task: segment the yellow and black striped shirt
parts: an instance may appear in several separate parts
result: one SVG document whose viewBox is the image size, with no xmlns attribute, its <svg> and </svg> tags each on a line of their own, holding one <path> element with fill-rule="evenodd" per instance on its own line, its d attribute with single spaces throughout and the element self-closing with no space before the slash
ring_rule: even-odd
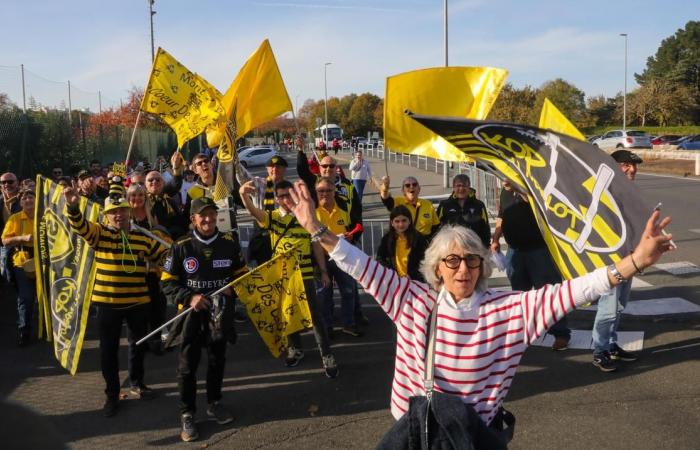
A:
<svg viewBox="0 0 700 450">
<path fill-rule="evenodd" d="M 137 231 L 122 232 L 111 229 L 104 225 L 86 221 L 82 213 L 78 211 L 67 209 L 67 216 L 72 229 L 86 241 L 95 251 L 95 261 L 96 273 L 91 301 L 95 302 L 117 304 L 146 303 L 150 301 L 146 280 L 147 269 L 146 260 L 160 262 L 167 250 L 165 246 Z"/>
<path fill-rule="evenodd" d="M 298 222 L 292 214 L 281 215 L 279 208 L 265 215 L 265 220 L 259 223 L 261 228 L 270 230 L 270 234 L 271 244 L 274 249 L 273 257 L 285 252 L 299 244 L 296 253 L 300 266 L 302 278 L 306 280 L 313 279 L 314 275 L 313 270 L 311 242 L 311 236 Z M 294 222 L 290 224 L 293 219 Z"/>
<path fill-rule="evenodd" d="M 276 207 L 275 202 L 275 184 L 271 177 L 266 178 L 266 182 L 263 200 L 263 210 L 268 211 L 274 211 Z"/>
</svg>

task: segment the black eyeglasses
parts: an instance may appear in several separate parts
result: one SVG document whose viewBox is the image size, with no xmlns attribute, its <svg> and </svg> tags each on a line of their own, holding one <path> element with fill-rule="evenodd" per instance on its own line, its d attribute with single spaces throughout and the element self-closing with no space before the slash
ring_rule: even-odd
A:
<svg viewBox="0 0 700 450">
<path fill-rule="evenodd" d="M 62 171 L 56 170 L 54 172 L 53 170 L 53 175 L 62 175 Z"/>
<path fill-rule="evenodd" d="M 458 269 L 460 266 L 462 261 L 466 262 L 468 268 L 474 269 L 480 267 L 482 263 L 483 259 L 481 256 L 474 254 L 468 254 L 464 257 L 455 254 L 451 254 L 442 259 L 442 260 L 448 268 L 453 269 Z"/>
<path fill-rule="evenodd" d="M 320 194 L 324 194 L 333 193 L 334 191 L 334 189 L 316 189 L 316 192 Z"/>
<path fill-rule="evenodd" d="M 320 167 L 325 169 L 327 168 L 331 168 L 331 169 L 336 167 L 336 164 L 320 164 Z"/>
<path fill-rule="evenodd" d="M 150 183 L 162 182 L 162 179 L 160 178 L 154 178 L 150 179 L 145 180 L 147 181 L 145 182 Z"/>
<path fill-rule="evenodd" d="M 412 183 L 405 183 L 404 186 L 406 188 L 418 187 L 419 184 L 416 182 Z"/>
<path fill-rule="evenodd" d="M 203 160 L 199 160 L 193 164 L 196 166 L 200 166 L 206 164 L 210 164 L 210 161 L 205 159 L 201 159 Z"/>
<path fill-rule="evenodd" d="M 17 181 L 13 180 L 0 180 L 0 184 L 7 184 L 11 185 L 15 183 Z"/>
</svg>

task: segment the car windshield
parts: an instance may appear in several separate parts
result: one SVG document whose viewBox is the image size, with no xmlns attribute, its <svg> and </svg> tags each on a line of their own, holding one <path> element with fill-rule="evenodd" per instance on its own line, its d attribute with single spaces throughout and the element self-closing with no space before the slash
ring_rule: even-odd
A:
<svg viewBox="0 0 700 450">
<path fill-rule="evenodd" d="M 630 136 L 646 137 L 647 135 L 645 132 L 641 131 L 627 131 L 627 135 Z"/>
</svg>

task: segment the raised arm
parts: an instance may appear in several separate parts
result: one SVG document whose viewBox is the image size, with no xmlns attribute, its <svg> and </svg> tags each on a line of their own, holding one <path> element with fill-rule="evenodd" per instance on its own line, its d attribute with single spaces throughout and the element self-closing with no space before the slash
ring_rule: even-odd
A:
<svg viewBox="0 0 700 450">
<path fill-rule="evenodd" d="M 63 191 L 64 197 L 66 201 L 66 211 L 69 223 L 73 231 L 82 237 L 87 242 L 89 246 L 95 248 L 99 244 L 100 230 L 100 225 L 86 220 L 80 209 L 80 197 L 75 189 L 71 187 L 66 187 Z"/>
<path fill-rule="evenodd" d="M 259 224 L 265 223 L 267 214 L 265 211 L 256 207 L 253 202 L 251 196 L 256 193 L 256 188 L 254 180 L 249 180 L 240 187 L 239 191 L 240 195 L 243 205 Z"/>
<path fill-rule="evenodd" d="M 598 269 L 591 273 L 554 285 L 546 285 L 539 289 L 521 293 L 520 297 L 525 325 L 525 338 L 529 344 L 542 335 L 545 331 L 569 312 L 581 305 L 595 300 L 621 282 L 612 273 L 611 266 Z M 621 278 L 630 282 L 633 276 L 657 262 L 663 254 L 672 249 L 670 243 L 672 236 L 663 234 L 663 230 L 670 222 L 669 216 L 659 222 L 659 212 L 655 211 L 650 217 L 640 241 L 633 253 L 618 261 L 614 266 Z"/>
</svg>

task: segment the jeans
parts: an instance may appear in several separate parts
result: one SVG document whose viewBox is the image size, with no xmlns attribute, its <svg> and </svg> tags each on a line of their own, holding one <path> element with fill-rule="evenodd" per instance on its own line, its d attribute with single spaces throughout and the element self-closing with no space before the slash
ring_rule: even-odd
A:
<svg viewBox="0 0 700 450">
<path fill-rule="evenodd" d="M 219 340 L 213 341 L 208 338 L 208 326 L 203 326 L 200 333 L 188 336 L 182 343 L 179 354 L 177 375 L 180 398 L 180 410 L 181 414 L 188 412 L 194 414 L 196 410 L 196 392 L 197 386 L 196 373 L 202 353 L 202 347 L 206 347 L 207 355 L 207 363 L 206 386 L 207 402 L 211 404 L 220 400 L 222 396 L 222 389 L 223 377 L 226 359 L 226 340 Z M 201 314 L 200 320 L 206 320 L 208 312 L 194 312 L 189 314 Z"/>
<path fill-rule="evenodd" d="M 100 345 L 100 354 L 102 375 L 106 383 L 105 392 L 108 398 L 117 400 L 120 392 L 119 371 L 119 343 L 121 335 L 121 331 L 123 320 L 127 322 L 128 356 L 128 366 L 129 380 L 132 387 L 143 383 L 144 375 L 144 359 L 146 343 L 136 346 L 136 342 L 146 335 L 149 307 L 149 303 L 137 304 L 128 304 L 124 305 L 118 304 L 96 303 L 97 309 L 98 330 Z"/>
<path fill-rule="evenodd" d="M 353 179 L 352 182 L 355 188 L 356 192 L 359 197 L 361 201 L 363 197 L 364 188 L 366 184 L 367 180 L 355 179 Z"/>
<path fill-rule="evenodd" d="M 601 296 L 598 301 L 598 306 L 592 332 L 592 336 L 594 344 L 594 356 L 611 350 L 611 346 L 617 342 L 617 330 L 622 312 L 626 306 L 631 294 L 631 290 L 632 278 L 625 283 L 619 285 L 614 288 L 608 293 Z"/>
<path fill-rule="evenodd" d="M 18 293 L 17 302 L 17 327 L 19 332 L 28 337 L 30 331 L 34 305 L 36 301 L 36 287 L 35 280 L 27 277 L 23 269 L 15 268 L 14 275 L 16 280 Z"/>
<path fill-rule="evenodd" d="M 552 284 L 561 283 L 562 279 L 546 247 L 542 247 L 531 250 L 525 250 L 513 249 L 512 260 L 512 274 L 509 278 L 513 289 L 517 291 L 527 291 L 533 289 L 538 289 L 547 284 Z M 570 338 L 571 332 L 568 327 L 565 315 L 561 320 L 548 329 L 548 333 L 556 337 L 561 337 Z"/>
<path fill-rule="evenodd" d="M 11 269 L 8 263 L 8 256 L 11 250 L 7 247 L 0 245 L 0 275 L 5 282 L 9 283 L 12 281 L 11 276 Z"/>
<path fill-rule="evenodd" d="M 313 332 L 315 340 L 319 348 L 322 357 L 331 353 L 328 333 L 326 323 L 323 318 L 323 309 L 316 294 L 315 284 L 313 279 L 305 280 L 304 286 L 313 324 Z M 302 348 L 301 337 L 301 331 L 289 336 L 291 346 L 298 348 Z"/>
<path fill-rule="evenodd" d="M 337 283 L 341 298 L 341 309 L 342 323 L 344 327 L 355 327 L 355 297 L 353 289 L 355 281 L 351 276 L 339 269 L 334 261 L 330 260 L 327 263 L 328 274 L 331 279 L 331 285 L 321 290 L 321 299 L 323 306 L 323 319 L 327 328 L 333 327 L 333 312 L 334 308 L 333 293 L 333 279 Z"/>
</svg>

